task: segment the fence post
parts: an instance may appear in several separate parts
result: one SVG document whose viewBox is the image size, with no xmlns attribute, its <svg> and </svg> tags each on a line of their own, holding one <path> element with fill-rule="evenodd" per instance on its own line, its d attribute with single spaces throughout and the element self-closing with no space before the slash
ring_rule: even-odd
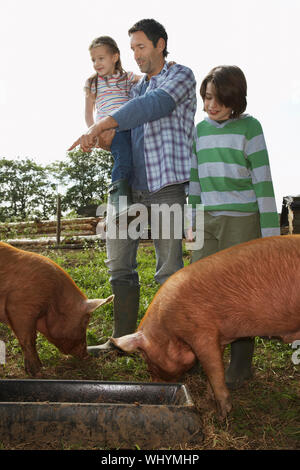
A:
<svg viewBox="0 0 300 470">
<path fill-rule="evenodd" d="M 61 196 L 58 192 L 57 197 L 57 218 L 56 233 L 56 237 L 57 245 L 60 245 L 61 227 Z"/>
</svg>

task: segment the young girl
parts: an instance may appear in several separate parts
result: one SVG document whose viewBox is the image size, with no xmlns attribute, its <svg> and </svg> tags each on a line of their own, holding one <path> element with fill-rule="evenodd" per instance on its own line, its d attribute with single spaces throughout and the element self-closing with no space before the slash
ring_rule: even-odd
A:
<svg viewBox="0 0 300 470">
<path fill-rule="evenodd" d="M 128 101 L 131 86 L 136 83 L 141 77 L 136 75 L 131 72 L 125 72 L 122 67 L 119 48 L 114 40 L 106 35 L 93 40 L 89 48 L 90 54 L 96 73 L 87 80 L 85 84 L 86 101 L 85 104 L 85 119 L 88 127 L 94 124 L 94 110 L 96 110 L 96 121 L 106 116 L 112 111 L 118 108 Z M 119 196 L 127 196 L 129 204 L 131 199 L 130 183 L 132 168 L 131 143 L 130 131 L 116 132 L 111 147 L 111 152 L 114 158 L 114 163 L 112 171 L 112 184 L 108 189 L 110 203 L 114 206 L 118 214 L 118 204 Z"/>
<path fill-rule="evenodd" d="M 204 103 L 204 110 L 207 114 L 206 119 L 199 123 L 196 127 L 189 191 L 189 202 L 195 210 L 197 204 L 204 204 L 204 244 L 202 249 L 193 251 L 192 262 L 233 245 L 261 237 L 279 235 L 279 222 L 276 206 L 267 150 L 261 125 L 255 118 L 247 114 L 243 114 L 246 108 L 247 83 L 243 73 L 237 66 L 219 66 L 212 69 L 201 84 L 200 93 Z M 236 388 L 251 376 L 251 364 L 255 339 L 245 338 L 231 344 L 231 361 L 226 373 L 226 383 L 231 388 Z M 192 240 L 190 228 L 188 239 Z"/>
</svg>

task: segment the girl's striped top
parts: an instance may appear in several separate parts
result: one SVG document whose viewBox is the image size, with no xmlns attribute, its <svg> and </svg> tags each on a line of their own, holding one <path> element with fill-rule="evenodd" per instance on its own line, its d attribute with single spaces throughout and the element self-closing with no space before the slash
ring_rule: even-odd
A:
<svg viewBox="0 0 300 470">
<path fill-rule="evenodd" d="M 189 191 L 189 203 L 195 209 L 197 204 L 203 204 L 205 211 L 243 212 L 244 213 L 259 212 L 262 236 L 280 235 L 279 220 L 277 212 L 267 150 L 261 125 L 258 120 L 246 114 L 237 119 L 232 119 L 219 123 L 208 118 L 199 123 L 196 127 L 191 168 Z"/>
<path fill-rule="evenodd" d="M 96 91 L 95 80 L 93 80 L 92 86 L 90 92 L 96 95 L 95 99 L 96 115 L 96 121 L 98 121 L 102 118 L 107 116 L 113 111 L 117 109 L 129 100 L 129 92 L 134 82 L 135 76 L 133 72 L 128 72 L 123 75 L 119 73 L 103 78 L 98 73 L 97 93 Z M 85 90 L 90 90 L 89 79 L 85 82 Z"/>
</svg>

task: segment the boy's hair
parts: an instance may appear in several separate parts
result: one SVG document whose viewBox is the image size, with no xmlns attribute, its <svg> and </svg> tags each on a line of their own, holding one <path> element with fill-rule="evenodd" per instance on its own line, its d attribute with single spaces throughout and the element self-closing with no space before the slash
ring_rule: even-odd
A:
<svg viewBox="0 0 300 470">
<path fill-rule="evenodd" d="M 247 104 L 247 83 L 244 74 L 240 68 L 236 66 L 219 66 L 212 69 L 205 78 L 202 83 L 200 89 L 200 94 L 203 100 L 205 99 L 207 85 L 210 81 L 215 87 L 216 97 L 220 103 L 227 107 L 232 108 L 232 113 L 231 118 L 237 118 L 245 111 Z"/>
<path fill-rule="evenodd" d="M 108 36 L 102 36 L 93 40 L 89 47 L 89 49 L 90 53 L 92 49 L 99 46 L 106 46 L 111 54 L 119 54 L 119 58 L 115 65 L 116 72 L 120 72 L 122 79 L 126 73 L 123 68 L 122 65 L 120 57 L 120 51 L 115 40 L 112 38 Z M 88 79 L 89 83 L 90 91 L 94 82 L 97 91 L 98 78 L 98 75 L 97 73 L 93 75 Z"/>
<path fill-rule="evenodd" d="M 165 47 L 163 51 L 163 55 L 165 58 L 168 54 L 167 47 L 168 36 L 166 31 L 163 25 L 153 19 L 143 19 L 134 24 L 129 30 L 128 33 L 130 35 L 136 32 L 142 31 L 153 44 L 154 47 L 156 47 L 159 39 L 163 38 L 165 42 Z"/>
</svg>

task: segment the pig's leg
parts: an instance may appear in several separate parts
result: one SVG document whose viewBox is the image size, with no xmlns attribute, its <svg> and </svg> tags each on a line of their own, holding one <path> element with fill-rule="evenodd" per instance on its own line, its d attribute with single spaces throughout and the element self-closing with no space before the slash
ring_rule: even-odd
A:
<svg viewBox="0 0 300 470">
<path fill-rule="evenodd" d="M 220 346 L 218 341 L 208 336 L 208 340 L 200 337 L 199 341 L 193 348 L 206 373 L 209 383 L 214 395 L 221 418 L 225 418 L 227 414 L 232 408 L 229 391 L 228 390 L 225 383 L 225 377 L 223 359 L 224 346 Z"/>
<path fill-rule="evenodd" d="M 10 325 L 16 336 L 21 346 L 23 352 L 24 358 L 25 370 L 28 374 L 33 376 L 37 374 L 41 367 L 41 362 L 38 356 L 36 349 L 36 320 L 27 317 L 25 322 L 23 317 L 21 322 L 20 317 L 18 322 L 14 321 L 13 322 L 10 317 Z"/>
<path fill-rule="evenodd" d="M 294 333 L 283 336 L 282 337 L 282 341 L 285 343 L 292 343 L 297 340 L 300 340 L 300 329 L 299 331 Z"/>
<path fill-rule="evenodd" d="M 213 389 L 209 380 L 207 382 L 207 392 L 211 400 L 215 401 L 215 397 Z M 223 361 L 223 356 L 225 348 L 225 345 L 220 347 L 222 359 Z M 226 386 L 226 381 L 225 384 Z"/>
</svg>

